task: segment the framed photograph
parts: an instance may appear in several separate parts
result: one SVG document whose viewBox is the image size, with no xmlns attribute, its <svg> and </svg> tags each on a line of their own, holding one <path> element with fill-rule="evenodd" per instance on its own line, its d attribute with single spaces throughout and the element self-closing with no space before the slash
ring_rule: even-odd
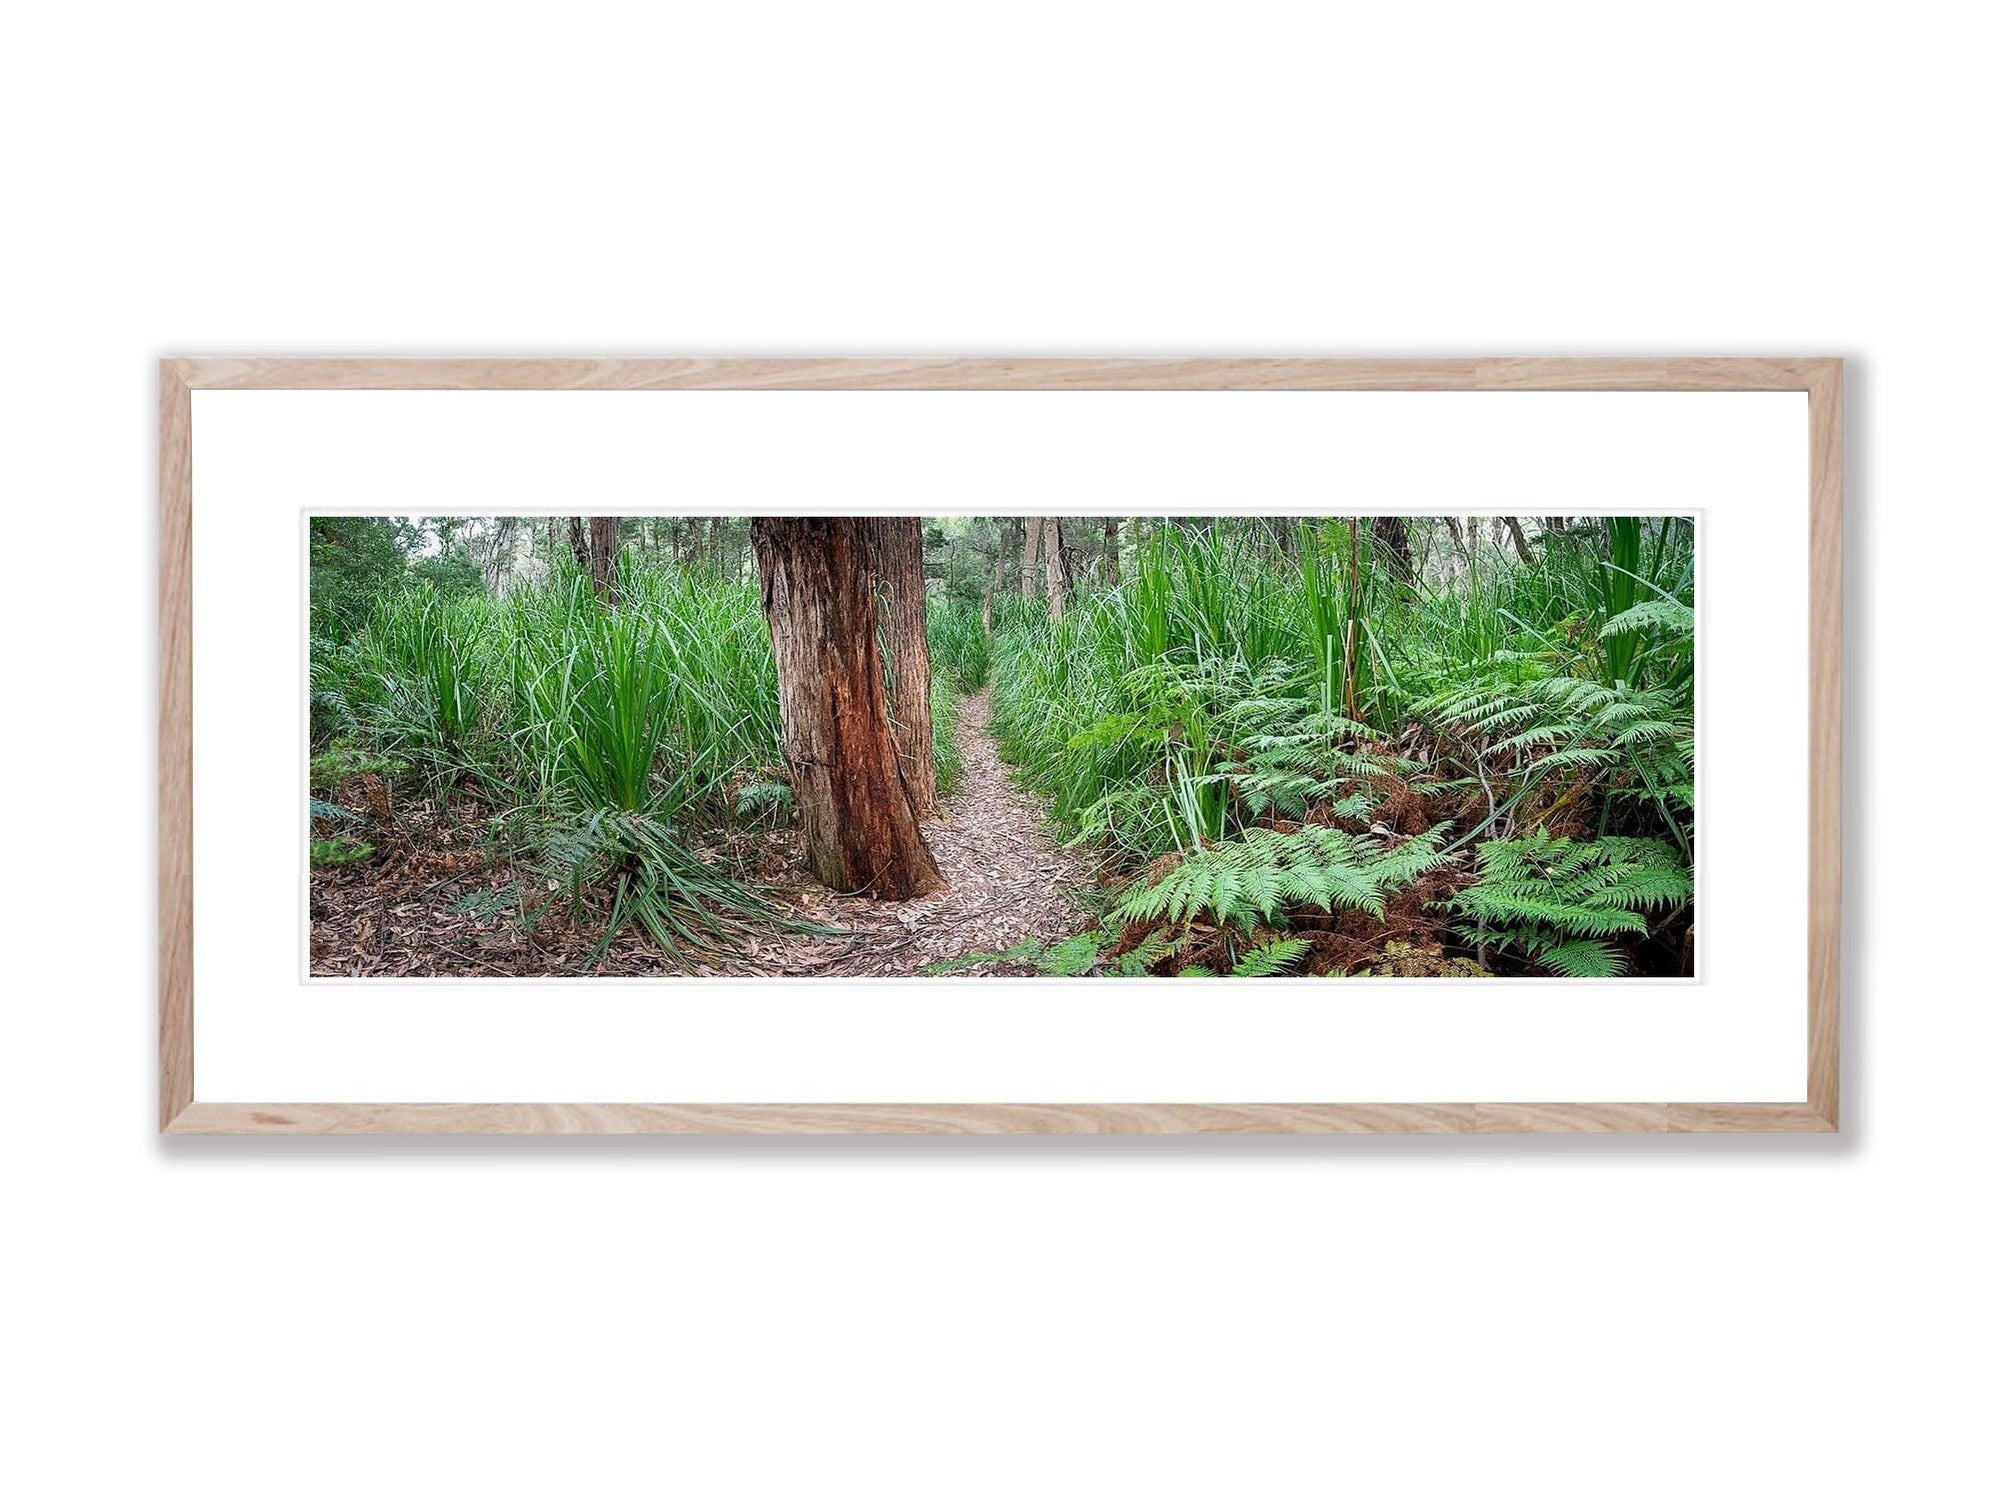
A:
<svg viewBox="0 0 1999 1499">
<path fill-rule="evenodd" d="M 1198 1132 L 1834 1131 L 1838 1126 L 1841 368 L 1837 359 L 201 359 L 161 365 L 160 1126 L 169 1133 Z"/>
</svg>

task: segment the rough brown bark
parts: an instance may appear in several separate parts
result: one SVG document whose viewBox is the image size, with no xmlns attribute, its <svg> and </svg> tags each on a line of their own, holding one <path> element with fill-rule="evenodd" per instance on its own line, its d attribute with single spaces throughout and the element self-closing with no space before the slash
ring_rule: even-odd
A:
<svg viewBox="0 0 1999 1499">
<path fill-rule="evenodd" d="M 1069 590 L 1068 569 L 1064 552 L 1060 517 L 1043 518 L 1043 548 L 1046 560 L 1046 591 L 1051 618 L 1060 620 L 1065 611 Z"/>
<path fill-rule="evenodd" d="M 1116 587 L 1120 582 L 1120 523 L 1117 517 L 1105 517 L 1103 523 L 1105 550 L 1104 582 L 1108 587 Z"/>
<path fill-rule="evenodd" d="M 941 810 L 936 787 L 922 520 L 915 517 L 880 517 L 870 519 L 881 608 L 881 636 L 887 652 L 888 709 L 898 745 L 902 776 L 920 819 L 936 817 Z"/>
<path fill-rule="evenodd" d="M 1535 561 L 1528 541 L 1518 519 L 1512 516 L 1502 516 L 1501 520 L 1511 537 L 1513 544 L 1522 563 L 1530 565 Z"/>
<path fill-rule="evenodd" d="M 939 890 L 944 883 L 919 829 L 917 811 L 900 770 L 898 747 L 888 712 L 873 569 L 876 551 L 870 520 L 857 517 L 759 518 L 751 524 L 751 540 L 762 576 L 762 597 L 776 659 L 785 748 L 813 873 L 831 888 L 894 901 Z"/>
</svg>

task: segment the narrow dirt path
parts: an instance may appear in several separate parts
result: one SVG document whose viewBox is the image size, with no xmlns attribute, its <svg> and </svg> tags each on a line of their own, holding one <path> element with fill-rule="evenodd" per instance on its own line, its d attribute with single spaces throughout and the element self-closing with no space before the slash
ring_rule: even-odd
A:
<svg viewBox="0 0 1999 1499">
<path fill-rule="evenodd" d="M 745 966 L 748 971 L 789 976 L 908 976 L 922 973 L 929 965 L 972 952 L 1001 952 L 1027 937 L 1059 939 L 1079 931 L 1084 921 L 1078 897 L 1092 883 L 1085 859 L 1060 847 L 1033 800 L 1011 786 L 991 731 L 989 698 L 983 693 L 961 699 L 956 731 L 965 766 L 961 790 L 945 799 L 945 817 L 924 825 L 923 831 L 948 888 L 914 902 L 884 903 L 808 890 L 800 892 L 800 913 L 853 934 L 835 938 L 791 937 L 761 941 Z M 977 970 L 989 974 L 1032 974 L 1032 967 L 994 964 Z"/>
</svg>

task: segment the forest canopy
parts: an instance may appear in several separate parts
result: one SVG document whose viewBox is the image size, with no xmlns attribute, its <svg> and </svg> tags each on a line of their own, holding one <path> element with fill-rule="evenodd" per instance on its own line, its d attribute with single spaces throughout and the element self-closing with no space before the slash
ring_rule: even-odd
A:
<svg viewBox="0 0 1999 1499">
<path fill-rule="evenodd" d="M 1694 972 L 1694 523 L 1687 517 L 645 517 L 315 517 L 310 520 L 312 971 L 327 974 L 976 974 L 1495 977 L 1687 976 Z"/>
</svg>

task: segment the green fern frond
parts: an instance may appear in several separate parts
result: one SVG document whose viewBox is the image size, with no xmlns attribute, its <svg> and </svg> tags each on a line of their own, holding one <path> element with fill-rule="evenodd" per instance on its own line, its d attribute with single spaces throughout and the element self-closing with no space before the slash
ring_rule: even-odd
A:
<svg viewBox="0 0 1999 1499">
<path fill-rule="evenodd" d="M 1259 920 L 1269 920 L 1285 904 L 1313 906 L 1325 911 L 1362 910 L 1381 916 L 1386 895 L 1405 887 L 1448 857 L 1439 848 L 1444 829 L 1438 829 L 1391 847 L 1374 838 L 1356 838 L 1337 828 L 1310 825 L 1287 832 L 1253 826 L 1235 840 L 1213 843 L 1192 854 L 1150 884 L 1135 883 L 1119 897 L 1114 913 L 1121 921 L 1210 919 L 1219 924 L 1250 928 Z"/>
<path fill-rule="evenodd" d="M 1695 614 L 1692 608 L 1672 598 L 1655 598 L 1638 603 L 1605 621 L 1597 631 L 1601 639 L 1611 639 L 1621 635 L 1656 629 L 1670 636 L 1691 636 L 1695 626 Z"/>
<path fill-rule="evenodd" d="M 999 952 L 973 952 L 929 964 L 923 970 L 926 974 L 947 975 L 998 963 L 1034 967 L 1043 975 L 1067 977 L 1081 976 L 1092 972 L 1098 964 L 1108 937 L 1103 931 L 1084 931 L 1055 945 L 1030 936 Z"/>
<path fill-rule="evenodd" d="M 1621 976 L 1628 966 L 1625 956 L 1601 942 L 1588 940 L 1573 940 L 1544 948 L 1538 954 L 1539 961 L 1559 976 L 1571 978 L 1608 978 Z"/>
<path fill-rule="evenodd" d="M 1604 939 L 1644 935 L 1651 927 L 1646 913 L 1668 914 L 1692 898 L 1692 878 L 1671 845 L 1657 840 L 1610 837 L 1588 842 L 1553 837 L 1543 828 L 1523 837 L 1485 842 L 1478 847 L 1479 878 L 1450 901 L 1461 939 L 1471 945 L 1508 947 L 1526 953 L 1549 972 L 1568 977 L 1611 977 L 1624 971 L 1628 959 Z"/>
<path fill-rule="evenodd" d="M 1037 964 L 1043 973 L 1057 976 L 1070 977 L 1086 974 L 1096 967 L 1102 951 L 1103 934 L 1095 931 L 1086 931 L 1049 948 Z"/>
<path fill-rule="evenodd" d="M 1282 973 L 1296 963 L 1311 946 L 1308 939 L 1290 938 L 1270 941 L 1246 952 L 1238 959 L 1231 972 L 1231 977 L 1267 977 Z"/>
</svg>

